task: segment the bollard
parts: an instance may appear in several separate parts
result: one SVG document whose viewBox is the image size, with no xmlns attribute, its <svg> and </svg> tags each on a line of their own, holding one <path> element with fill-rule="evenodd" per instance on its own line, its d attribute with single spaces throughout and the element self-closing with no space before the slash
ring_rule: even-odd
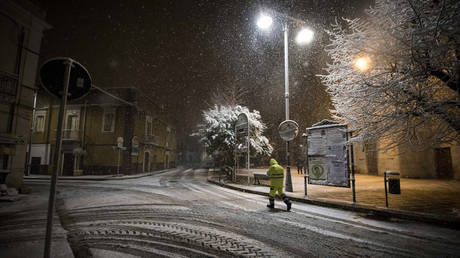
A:
<svg viewBox="0 0 460 258">
<path fill-rule="evenodd" d="M 399 172 L 391 171 L 385 171 L 384 174 L 385 197 L 385 202 L 387 209 L 388 207 L 388 192 L 392 194 L 401 194 L 400 185 L 400 177 L 399 179 L 400 174 Z M 387 181 L 388 183 L 388 189 L 387 186 Z M 389 176 L 387 180 L 387 175 Z"/>
</svg>

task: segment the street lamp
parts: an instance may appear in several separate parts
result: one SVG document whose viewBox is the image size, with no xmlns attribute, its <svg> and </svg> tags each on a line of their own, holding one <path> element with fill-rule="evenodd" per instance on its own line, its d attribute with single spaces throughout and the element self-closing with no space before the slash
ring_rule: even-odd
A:
<svg viewBox="0 0 460 258">
<path fill-rule="evenodd" d="M 298 33 L 296 37 L 296 43 L 300 45 L 304 45 L 309 43 L 313 40 L 314 36 L 314 32 L 310 29 L 309 28 L 305 28 L 298 32 Z"/>
<path fill-rule="evenodd" d="M 285 119 L 289 121 L 289 77 L 288 42 L 288 21 L 292 21 L 296 22 L 305 23 L 298 19 L 273 11 L 276 15 L 275 17 L 279 19 L 282 24 L 283 28 L 284 36 L 284 52 L 285 74 Z M 296 38 L 296 44 L 302 45 L 310 43 L 313 39 L 314 35 L 313 31 L 307 28 L 303 28 L 298 34 Z M 292 186 L 290 170 L 289 143 L 289 141 L 286 141 L 286 157 L 287 161 L 286 172 L 286 192 L 292 192 Z M 273 24 L 273 19 L 268 15 L 261 13 L 257 21 L 257 26 L 263 30 L 267 30 Z"/>
<path fill-rule="evenodd" d="M 362 72 L 363 72 L 367 71 L 370 67 L 370 58 L 366 56 L 362 57 L 360 57 L 354 61 L 354 67 Z"/>
<path fill-rule="evenodd" d="M 262 13 L 258 19 L 257 24 L 257 26 L 260 28 L 265 30 L 271 27 L 272 23 L 273 22 L 271 17 L 263 14 Z"/>
</svg>

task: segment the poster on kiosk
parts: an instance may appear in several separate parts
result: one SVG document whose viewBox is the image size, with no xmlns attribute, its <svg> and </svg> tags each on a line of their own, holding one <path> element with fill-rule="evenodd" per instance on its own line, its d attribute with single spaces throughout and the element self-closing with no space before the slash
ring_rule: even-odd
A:
<svg viewBox="0 0 460 258">
<path fill-rule="evenodd" d="M 347 125 L 329 121 L 322 121 L 307 129 L 308 160 L 309 170 L 309 184 L 323 185 L 345 187 L 350 187 L 348 163 L 347 136 Z"/>
</svg>

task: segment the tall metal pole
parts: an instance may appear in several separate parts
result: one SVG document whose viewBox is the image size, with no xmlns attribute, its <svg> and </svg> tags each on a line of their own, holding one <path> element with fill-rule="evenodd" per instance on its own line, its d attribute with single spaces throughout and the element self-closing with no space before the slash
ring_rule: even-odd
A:
<svg viewBox="0 0 460 258">
<path fill-rule="evenodd" d="M 235 183 L 236 181 L 237 165 L 237 148 L 236 150 L 237 142 L 237 134 L 236 125 L 235 127 L 235 141 L 236 145 L 235 143 L 234 154 L 234 167 L 232 175 L 232 182 Z"/>
<path fill-rule="evenodd" d="M 47 222 L 44 255 L 45 258 L 50 258 L 51 245 L 52 231 L 54 211 L 56 190 L 58 170 L 60 168 L 61 160 L 62 132 L 63 123 L 65 110 L 67 99 L 72 62 L 73 60 L 69 58 L 67 64 L 67 68 L 65 72 L 64 81 L 64 87 L 62 93 L 56 136 L 55 150 L 53 160 L 53 168 L 50 188 L 50 192 L 48 206 Z"/>
<path fill-rule="evenodd" d="M 248 128 L 247 145 L 247 162 L 248 178 L 248 187 L 250 184 L 250 151 L 249 134 L 249 119 L 248 121 Z"/>
<path fill-rule="evenodd" d="M 120 164 L 120 155 L 121 149 L 122 148 L 118 147 L 118 152 L 117 167 L 117 176 L 119 176 Z"/>
<path fill-rule="evenodd" d="M 284 33 L 284 49 L 285 69 L 285 119 L 289 121 L 289 71 L 288 52 L 288 29 L 287 22 L 285 22 L 284 25 L 283 29 Z"/>
<path fill-rule="evenodd" d="M 29 176 L 31 172 L 31 162 L 32 136 L 35 124 L 36 103 L 37 101 L 37 91 L 35 91 L 34 94 L 34 100 L 32 116 L 31 124 L 29 132 L 29 137 L 28 150 L 26 154 L 25 169 L 25 175 Z"/>
<path fill-rule="evenodd" d="M 289 121 L 289 75 L 288 48 L 288 28 L 287 21 L 285 21 L 283 27 L 284 35 L 284 39 L 285 73 L 285 119 Z M 291 175 L 290 170 L 290 160 L 289 145 L 289 141 L 286 141 L 286 157 L 287 163 L 286 170 L 285 191 L 288 192 L 293 192 Z"/>
</svg>

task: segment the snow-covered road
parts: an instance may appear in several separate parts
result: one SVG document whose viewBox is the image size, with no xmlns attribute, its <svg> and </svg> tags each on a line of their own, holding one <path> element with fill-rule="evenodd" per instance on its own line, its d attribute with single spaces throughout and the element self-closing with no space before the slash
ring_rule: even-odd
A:
<svg viewBox="0 0 460 258">
<path fill-rule="evenodd" d="M 286 213 L 284 204 L 277 200 L 276 205 L 279 209 L 271 210 L 266 207 L 266 197 L 244 193 L 220 187 L 206 182 L 207 170 L 182 168 L 171 170 L 165 173 L 136 179 L 93 182 L 87 181 L 60 181 L 58 188 L 58 211 L 64 227 L 68 232 L 68 238 L 76 255 L 88 256 L 88 252 L 97 257 L 159 256 L 164 257 L 208 257 L 258 256 L 296 257 L 325 256 L 329 257 L 346 256 L 359 256 L 382 257 L 394 256 L 423 257 L 440 257 L 460 255 L 460 231 L 418 223 L 400 220 L 375 220 L 368 215 L 298 203 L 294 203 L 292 211 Z M 29 185 L 40 187 L 44 182 L 30 181 Z"/>
</svg>

